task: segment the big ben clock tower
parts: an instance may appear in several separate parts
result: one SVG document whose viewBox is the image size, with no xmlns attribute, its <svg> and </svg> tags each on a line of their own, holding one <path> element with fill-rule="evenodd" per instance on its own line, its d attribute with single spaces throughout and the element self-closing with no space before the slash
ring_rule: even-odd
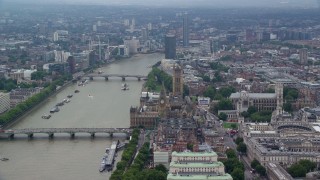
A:
<svg viewBox="0 0 320 180">
<path fill-rule="evenodd" d="M 166 115 L 165 110 L 166 112 L 167 99 L 164 85 L 162 85 L 162 88 L 160 92 L 159 103 L 159 113 L 160 117 L 165 117 L 165 113 Z"/>
</svg>

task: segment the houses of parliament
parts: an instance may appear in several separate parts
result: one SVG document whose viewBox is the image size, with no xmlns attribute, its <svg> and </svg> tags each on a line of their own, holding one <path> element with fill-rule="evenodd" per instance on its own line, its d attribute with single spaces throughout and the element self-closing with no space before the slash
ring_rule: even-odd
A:
<svg viewBox="0 0 320 180">
<path fill-rule="evenodd" d="M 130 107 L 130 127 L 143 127 L 149 129 L 153 129 L 156 127 L 160 120 L 174 118 L 172 119 L 183 118 L 191 118 L 193 111 L 192 104 L 189 97 L 183 97 L 183 72 L 182 68 L 178 65 L 174 65 L 173 70 L 173 77 L 172 79 L 173 91 L 168 93 L 163 84 L 160 93 L 154 93 L 148 92 L 142 93 L 142 96 L 140 98 L 140 105 L 137 107 Z"/>
</svg>

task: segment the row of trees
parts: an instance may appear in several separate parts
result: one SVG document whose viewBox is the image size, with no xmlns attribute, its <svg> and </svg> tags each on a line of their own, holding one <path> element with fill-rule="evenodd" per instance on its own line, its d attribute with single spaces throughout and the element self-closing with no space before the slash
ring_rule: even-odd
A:
<svg viewBox="0 0 320 180">
<path fill-rule="evenodd" d="M 258 160 L 254 159 L 251 163 L 251 168 L 255 169 L 256 172 L 261 176 L 266 176 L 266 170 L 264 166 L 262 166 Z"/>
<path fill-rule="evenodd" d="M 162 85 L 162 81 L 165 87 L 168 91 L 172 91 L 172 77 L 168 75 L 168 74 L 161 70 L 155 67 L 154 67 L 150 73 L 148 75 L 148 79 L 145 85 L 148 89 L 154 91 L 158 89 L 158 87 Z"/>
<path fill-rule="evenodd" d="M 148 79 L 145 85 L 146 89 L 147 87 L 149 91 L 160 91 L 162 84 L 163 83 L 166 90 L 172 92 L 173 86 L 172 81 L 172 77 L 165 72 L 157 68 L 158 65 L 159 67 L 159 63 L 156 63 L 153 67 L 151 72 L 148 75 Z M 183 96 L 185 96 L 189 95 L 189 90 L 188 86 L 184 85 L 183 90 Z"/>
<path fill-rule="evenodd" d="M 250 121 L 261 122 L 270 122 L 272 114 L 272 111 L 262 111 L 258 112 L 256 108 L 252 106 L 250 106 L 247 111 L 242 112 L 241 115 L 245 118 L 249 118 L 252 120 Z"/>
<path fill-rule="evenodd" d="M 146 141 L 139 151 L 139 152 L 132 165 L 125 170 L 128 165 L 128 164 L 123 161 L 125 160 L 121 160 L 117 165 L 117 170 L 114 171 L 110 178 L 110 180 L 165 180 L 167 176 L 168 171 L 165 167 L 165 166 L 161 164 L 156 166 L 155 169 L 151 169 L 145 168 L 145 167 L 149 161 L 149 149 L 150 143 Z"/>
<path fill-rule="evenodd" d="M 149 161 L 149 149 L 150 143 L 146 142 L 139 151 L 139 152 L 133 163 L 130 167 L 125 173 L 123 177 L 123 180 L 166 180 L 167 174 L 167 170 L 163 165 L 159 165 L 154 168 L 156 169 L 151 169 L 145 168 Z"/>
<path fill-rule="evenodd" d="M 139 129 L 134 129 L 132 133 L 131 139 L 124 151 L 122 155 L 121 161 L 118 162 L 116 168 L 117 168 L 112 174 L 110 178 L 111 180 L 113 179 L 115 180 L 122 179 L 122 177 L 127 167 L 128 166 L 130 165 L 133 158 L 136 152 L 136 148 L 137 148 L 140 131 Z"/>
<path fill-rule="evenodd" d="M 57 86 L 59 86 L 63 85 L 66 80 L 70 80 L 68 76 L 63 76 L 53 82 L 42 90 L 41 91 L 40 93 L 36 94 L 29 98 L 25 101 L 19 104 L 15 107 L 11 109 L 5 113 L 1 115 L 0 116 L 0 125 L 4 125 L 11 122 L 20 116 L 24 113 L 38 104 L 44 100 L 48 97 L 55 91 Z"/>
<path fill-rule="evenodd" d="M 235 141 L 235 142 L 237 145 L 237 150 L 239 153 L 246 154 L 247 150 L 247 147 L 243 140 L 243 138 L 239 137 L 237 137 Z"/>
<path fill-rule="evenodd" d="M 217 113 L 219 109 L 220 110 L 232 110 L 233 108 L 233 106 L 231 100 L 227 98 L 233 93 L 236 92 L 235 88 L 230 86 L 226 87 L 223 87 L 218 90 L 213 87 L 214 86 L 209 86 L 203 95 L 206 97 L 208 97 L 213 100 L 219 100 L 218 104 L 215 105 L 211 111 Z"/>
<path fill-rule="evenodd" d="M 0 90 L 8 92 L 17 87 L 17 81 L 12 79 L 8 79 L 2 78 L 0 80 Z"/>
<path fill-rule="evenodd" d="M 289 174 L 293 177 L 305 177 L 307 172 L 313 171 L 316 167 L 316 163 L 314 162 L 309 161 L 311 160 L 300 160 L 299 162 L 294 164 L 290 167 L 289 167 L 287 171 L 288 171 Z"/>
<path fill-rule="evenodd" d="M 226 98 L 230 98 L 229 97 L 231 94 L 236 92 L 236 89 L 235 88 L 231 86 L 225 87 L 223 87 L 217 90 L 213 86 L 209 86 L 205 92 L 204 91 L 204 95 L 205 97 L 209 97 L 213 100 L 222 100 Z"/>
<path fill-rule="evenodd" d="M 228 173 L 232 176 L 233 180 L 243 180 L 245 179 L 244 174 L 244 165 L 239 160 L 236 153 L 233 149 L 229 149 L 226 151 L 227 159 L 222 161 L 225 167 L 226 174 L 227 173 Z"/>
<path fill-rule="evenodd" d="M 283 97 L 285 100 L 285 102 L 283 106 L 284 110 L 288 112 L 292 112 L 293 111 L 292 102 L 296 100 L 298 97 L 299 93 L 297 89 L 292 88 L 284 87 L 283 92 Z"/>
</svg>

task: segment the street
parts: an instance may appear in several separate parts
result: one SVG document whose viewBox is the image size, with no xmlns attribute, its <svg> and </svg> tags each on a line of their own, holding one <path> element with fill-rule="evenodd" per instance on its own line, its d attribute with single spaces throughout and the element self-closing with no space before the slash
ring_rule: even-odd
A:
<svg viewBox="0 0 320 180">
<path fill-rule="evenodd" d="M 221 123 L 220 125 L 220 121 L 218 117 L 217 117 L 213 114 L 209 112 L 207 114 L 207 119 L 209 119 L 213 121 L 214 126 L 218 133 L 222 135 L 224 139 L 224 143 L 226 148 L 230 148 L 235 150 L 241 161 L 243 162 L 245 169 L 244 176 L 245 174 L 245 180 L 251 180 L 255 179 L 255 175 L 250 172 L 253 169 L 250 167 L 250 163 L 249 160 L 245 159 L 247 157 L 243 157 L 239 155 L 236 149 L 237 146 L 233 140 L 233 138 L 227 133 L 226 132 Z"/>
</svg>

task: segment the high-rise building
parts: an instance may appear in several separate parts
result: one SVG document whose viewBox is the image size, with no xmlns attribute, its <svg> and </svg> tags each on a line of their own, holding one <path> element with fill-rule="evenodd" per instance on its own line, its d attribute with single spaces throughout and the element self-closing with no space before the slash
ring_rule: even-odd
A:
<svg viewBox="0 0 320 180">
<path fill-rule="evenodd" d="M 147 41 L 148 39 L 148 30 L 146 28 L 142 28 L 141 30 L 141 34 L 143 42 Z"/>
<path fill-rule="evenodd" d="M 68 39 L 68 31 L 62 30 L 58 30 L 54 32 L 53 37 L 53 41 L 67 41 Z"/>
<path fill-rule="evenodd" d="M 183 17 L 183 45 L 184 47 L 188 47 L 189 45 L 189 28 L 188 15 L 186 12 Z"/>
<path fill-rule="evenodd" d="M 308 55 L 307 54 L 307 50 L 308 49 L 304 48 L 299 50 L 300 62 L 302 64 L 306 64 L 307 62 Z"/>
<path fill-rule="evenodd" d="M 173 35 L 169 34 L 171 35 L 166 35 L 165 40 L 165 58 L 168 59 L 175 59 L 176 55 L 176 39 L 175 35 Z"/>
</svg>

